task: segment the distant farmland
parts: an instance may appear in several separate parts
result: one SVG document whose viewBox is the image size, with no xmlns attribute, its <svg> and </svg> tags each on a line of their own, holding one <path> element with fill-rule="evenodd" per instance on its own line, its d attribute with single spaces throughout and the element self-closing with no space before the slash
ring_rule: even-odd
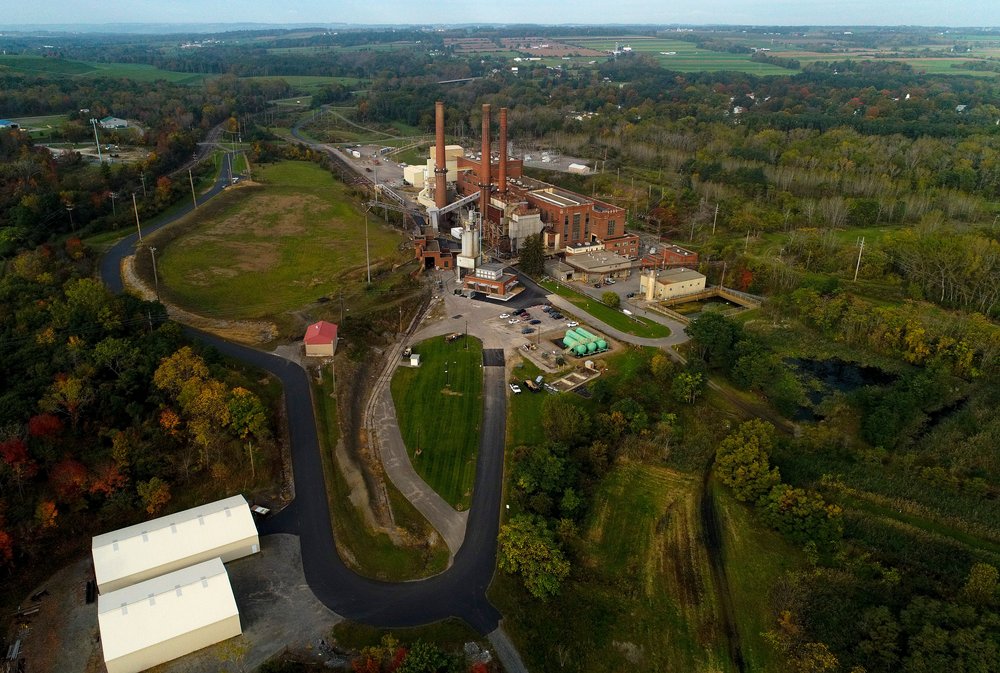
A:
<svg viewBox="0 0 1000 673">
<path fill-rule="evenodd" d="M 202 74 L 168 71 L 146 64 L 85 62 L 59 58 L 25 55 L 0 55 L 0 68 L 5 68 L 18 73 L 79 78 L 107 77 L 116 78 L 126 78 L 146 82 L 162 80 L 183 84 L 200 84 L 207 76 Z"/>
<path fill-rule="evenodd" d="M 746 54 L 712 51 L 699 48 L 691 42 L 679 40 L 627 36 L 619 38 L 559 38 L 565 43 L 599 51 L 609 51 L 614 49 L 617 43 L 618 47 L 630 46 L 633 52 L 652 55 L 666 68 L 683 72 L 695 72 L 728 70 L 760 75 L 786 75 L 796 72 L 766 63 L 754 61 Z"/>
</svg>

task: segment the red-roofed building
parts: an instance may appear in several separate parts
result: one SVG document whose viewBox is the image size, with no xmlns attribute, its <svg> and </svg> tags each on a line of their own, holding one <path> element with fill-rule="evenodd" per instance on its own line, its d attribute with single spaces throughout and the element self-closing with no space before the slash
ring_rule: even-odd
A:
<svg viewBox="0 0 1000 673">
<path fill-rule="evenodd" d="M 306 331 L 303 341 L 305 348 L 305 352 L 306 356 L 333 356 L 335 352 L 337 339 L 337 325 L 324 321 L 319 321 L 309 326 Z"/>
</svg>

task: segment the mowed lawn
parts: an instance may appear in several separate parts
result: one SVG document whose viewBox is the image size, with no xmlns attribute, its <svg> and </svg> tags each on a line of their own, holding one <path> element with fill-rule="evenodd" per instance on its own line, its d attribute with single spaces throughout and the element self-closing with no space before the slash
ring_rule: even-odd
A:
<svg viewBox="0 0 1000 673">
<path fill-rule="evenodd" d="M 684 72 L 695 72 L 728 70 L 763 75 L 788 75 L 796 71 L 789 70 L 770 64 L 752 60 L 749 54 L 740 54 L 707 50 L 697 47 L 694 43 L 681 40 L 637 37 L 622 37 L 617 39 L 613 38 L 578 38 L 566 39 L 567 43 L 598 50 L 613 50 L 617 42 L 619 47 L 630 46 L 634 52 L 647 54 L 655 57 L 664 68 Z"/>
<path fill-rule="evenodd" d="M 589 296 L 585 295 L 553 281 L 544 281 L 539 284 L 547 290 L 564 298 L 583 311 L 608 325 L 631 335 L 648 338 L 662 338 L 670 335 L 670 330 L 667 326 L 639 316 L 627 316 L 618 309 L 614 309 Z"/>
<path fill-rule="evenodd" d="M 482 346 L 479 340 L 465 336 L 448 344 L 443 337 L 436 337 L 414 345 L 413 350 L 422 356 L 419 368 L 399 367 L 391 383 L 391 389 L 401 433 L 415 470 L 436 492 L 456 509 L 467 510 L 471 501 L 482 416 Z"/>
<path fill-rule="evenodd" d="M 236 187 L 205 205 L 177 226 L 184 232 L 162 247 L 158 255 L 161 288 L 165 288 L 169 300 L 206 315 L 230 318 L 258 318 L 272 316 L 303 307 L 325 297 L 334 296 L 343 289 L 355 289 L 365 283 L 365 217 L 345 189 L 330 173 L 314 163 L 289 161 L 271 165 L 254 167 L 254 179 L 262 181 L 263 185 Z M 401 235 L 372 218 L 368 228 L 371 263 L 398 258 Z"/>
</svg>

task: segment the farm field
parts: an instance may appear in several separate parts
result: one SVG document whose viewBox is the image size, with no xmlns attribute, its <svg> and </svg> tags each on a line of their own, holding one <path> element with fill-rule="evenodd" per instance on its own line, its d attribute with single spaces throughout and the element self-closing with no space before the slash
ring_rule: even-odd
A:
<svg viewBox="0 0 1000 673">
<path fill-rule="evenodd" d="M 304 306 L 363 281 L 365 270 L 364 217 L 347 195 L 347 188 L 316 164 L 290 161 L 272 165 L 254 167 L 254 178 L 262 184 L 245 184 L 210 202 L 162 235 L 170 237 L 160 244 L 159 268 L 162 291 L 169 300 L 209 316 L 232 318 L 258 318 L 278 315 Z M 373 221 L 369 227 L 370 252 L 373 265 L 384 259 L 399 260 L 399 234 Z"/>
<path fill-rule="evenodd" d="M 475 477 L 475 468 L 482 414 L 482 343 L 476 339 L 464 336 L 448 344 L 443 336 L 423 341 L 412 348 L 422 356 L 419 368 L 400 367 L 392 378 L 391 389 L 401 433 L 415 470 L 444 500 L 460 511 L 468 509 Z"/>
<path fill-rule="evenodd" d="M 304 75 L 295 75 L 293 76 L 255 76 L 240 78 L 247 80 L 274 80 L 279 79 L 284 81 L 297 91 L 300 91 L 304 95 L 308 95 L 325 86 L 337 84 L 342 84 L 349 87 L 356 87 L 364 85 L 362 79 L 350 77 L 318 76 Z"/>
<path fill-rule="evenodd" d="M 7 67 L 14 71 L 28 74 L 76 77 L 115 77 L 128 78 L 138 81 L 148 82 L 162 80 L 183 84 L 198 84 L 206 79 L 206 75 L 195 73 L 186 73 L 162 70 L 150 64 L 84 62 L 66 59 L 23 55 L 0 55 L 0 67 Z"/>
<path fill-rule="evenodd" d="M 653 55 L 665 68 L 685 72 L 695 72 L 729 70 L 759 75 L 789 75 L 794 71 L 768 64 L 752 61 L 749 54 L 738 54 L 712 51 L 701 49 L 689 42 L 677 40 L 626 36 L 618 39 L 610 38 L 565 38 L 566 43 L 594 50 L 605 51 L 614 50 L 616 43 L 620 46 L 629 45 L 635 52 Z M 664 55 L 660 52 L 676 52 L 676 54 Z"/>
</svg>

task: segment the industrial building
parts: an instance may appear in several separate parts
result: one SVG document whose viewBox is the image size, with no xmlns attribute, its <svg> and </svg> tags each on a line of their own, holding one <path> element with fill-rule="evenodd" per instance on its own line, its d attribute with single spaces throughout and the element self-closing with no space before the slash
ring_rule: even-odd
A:
<svg viewBox="0 0 1000 673">
<path fill-rule="evenodd" d="M 232 497 L 172 514 L 94 537 L 92 541 L 92 552 L 97 584 L 101 595 L 217 557 L 228 561 L 256 553 L 260 550 L 258 534 L 248 503 L 242 495 Z"/>
<path fill-rule="evenodd" d="M 464 277 L 463 285 L 466 290 L 480 292 L 494 298 L 506 300 L 514 296 L 514 291 L 519 285 L 516 275 L 503 272 L 504 266 L 500 264 L 483 264 Z"/>
<path fill-rule="evenodd" d="M 686 267 L 691 268 L 697 265 L 699 258 L 696 252 L 671 244 L 666 244 L 661 247 L 653 247 L 648 254 L 642 258 L 642 268 L 661 268 Z"/>
<path fill-rule="evenodd" d="M 136 673 L 238 635 L 242 633 L 238 609 L 228 575 L 221 558 L 215 558 L 193 565 L 101 595 L 98 600 L 98 618 L 103 652 L 108 673 Z"/>
<path fill-rule="evenodd" d="M 458 145 L 444 145 L 444 105 L 439 101 L 436 105 L 436 141 L 424 175 L 429 177 L 418 199 L 426 206 L 433 227 L 441 227 L 446 214 L 464 206 L 475 207 L 479 215 L 470 228 L 478 229 L 485 248 L 500 254 L 517 252 L 527 236 L 541 233 L 549 253 L 558 253 L 575 244 L 603 244 L 610 239 L 619 249 L 609 248 L 627 257 L 638 257 L 638 239 L 624 239 L 626 214 L 624 209 L 523 175 L 523 160 L 508 157 L 507 108 L 500 108 L 498 152 L 494 155 L 491 145 L 491 107 L 487 104 L 482 107 L 482 147 L 478 153 L 466 153 Z M 415 185 L 418 179 L 414 173 L 412 177 Z"/>
<path fill-rule="evenodd" d="M 681 267 L 677 267 L 665 271 L 645 270 L 641 273 L 639 294 L 648 301 L 661 301 L 699 292 L 705 289 L 706 276 L 696 271 Z"/>
<path fill-rule="evenodd" d="M 599 250 L 576 252 L 565 256 L 565 264 L 574 269 L 573 278 L 588 283 L 604 282 L 609 278 L 626 278 L 630 275 L 633 262 L 628 258 L 606 250 L 602 246 Z"/>
</svg>

